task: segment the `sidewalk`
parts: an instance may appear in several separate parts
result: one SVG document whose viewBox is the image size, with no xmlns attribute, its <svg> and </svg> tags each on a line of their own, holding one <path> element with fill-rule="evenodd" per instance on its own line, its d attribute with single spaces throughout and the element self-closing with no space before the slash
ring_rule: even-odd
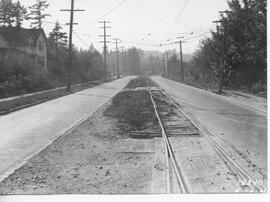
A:
<svg viewBox="0 0 270 202">
<path fill-rule="evenodd" d="M 128 84 L 132 77 L 127 77 L 107 83 L 73 94 L 56 99 L 3 116 L 0 117 L 0 181 L 19 167 L 28 159 L 65 132 L 81 120 L 88 116 L 92 115 L 96 110 L 104 104 L 124 87 Z"/>
<path fill-rule="evenodd" d="M 226 90 L 225 92 L 229 95 L 227 96 L 223 96 L 230 100 L 235 102 L 241 105 L 244 105 L 248 107 L 253 108 L 260 111 L 267 113 L 267 99 L 262 97 L 257 96 L 250 94 L 238 91 Z"/>
</svg>

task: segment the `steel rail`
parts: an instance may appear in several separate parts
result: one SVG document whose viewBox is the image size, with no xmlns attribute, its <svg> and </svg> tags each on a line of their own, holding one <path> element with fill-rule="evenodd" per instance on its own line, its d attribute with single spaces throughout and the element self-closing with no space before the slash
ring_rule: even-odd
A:
<svg viewBox="0 0 270 202">
<path fill-rule="evenodd" d="M 155 112 L 155 114 L 159 122 L 160 128 L 161 126 L 162 135 L 165 145 L 165 151 L 166 149 L 168 154 L 169 152 L 169 156 L 171 160 L 173 168 L 173 170 L 177 179 L 177 180 L 181 193 L 190 193 L 190 191 L 186 183 L 180 168 L 176 161 L 175 156 L 170 143 L 166 132 L 159 114 L 158 111 L 156 102 L 154 100 L 153 95 L 147 81 L 148 91 L 150 96 Z M 167 182 L 167 187 L 168 185 L 168 180 Z"/>
<path fill-rule="evenodd" d="M 169 155 L 168 150 L 166 146 L 166 142 L 164 138 L 163 139 L 163 143 L 165 151 L 165 163 L 166 169 L 165 167 L 166 171 L 166 192 L 167 194 L 171 193 L 171 189 L 170 185 L 171 183 L 170 176 L 170 172 L 169 167 L 170 169 L 169 162 Z"/>
<path fill-rule="evenodd" d="M 207 133 L 196 123 L 192 120 L 190 116 L 185 113 L 165 91 L 161 91 L 180 112 L 197 128 L 207 140 L 213 147 L 218 154 L 224 161 L 226 165 L 230 164 L 231 165 L 230 169 L 234 170 L 241 178 L 242 180 L 246 180 L 246 182 L 250 182 L 250 181 L 255 182 L 255 181 L 248 173 L 248 172 L 235 162 L 221 146 Z M 253 185 L 251 182 L 250 185 L 250 186 L 254 187 L 256 190 L 260 192 L 266 188 L 259 185 Z M 157 87 L 159 85 L 155 82 L 154 82 Z"/>
<path fill-rule="evenodd" d="M 171 193 L 170 184 L 171 184 L 170 179 L 169 160 L 169 155 L 165 139 L 164 138 L 162 134 L 163 143 L 165 152 L 165 167 L 166 183 L 166 193 L 169 194 Z M 147 90 L 149 93 L 150 98 L 152 98 L 150 92 L 150 87 L 148 82 L 146 79 L 147 89 L 149 90 Z M 153 105 L 153 102 L 152 103 Z"/>
</svg>

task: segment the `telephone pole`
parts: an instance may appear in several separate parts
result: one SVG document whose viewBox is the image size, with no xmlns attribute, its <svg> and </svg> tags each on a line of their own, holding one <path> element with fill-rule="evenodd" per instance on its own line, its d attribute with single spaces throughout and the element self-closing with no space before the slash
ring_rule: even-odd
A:
<svg viewBox="0 0 270 202">
<path fill-rule="evenodd" d="M 99 36 L 102 37 L 103 37 L 103 41 L 99 43 L 103 43 L 104 45 L 104 72 L 105 70 L 104 77 L 105 81 L 107 81 L 107 43 L 110 43 L 110 41 L 107 41 L 107 37 L 109 37 L 111 36 L 106 34 L 106 29 L 110 28 L 112 27 L 107 27 L 106 24 L 108 23 L 112 23 L 108 21 L 103 20 L 105 21 L 102 21 L 98 22 L 103 24 L 103 27 L 99 27 L 103 29 L 104 29 L 104 34 Z"/>
<path fill-rule="evenodd" d="M 165 54 L 167 57 L 166 56 L 167 60 L 167 76 L 168 80 L 170 77 L 169 64 L 169 52 L 167 52 L 169 51 L 165 52 Z"/>
<path fill-rule="evenodd" d="M 119 52 L 118 45 L 120 42 L 119 43 L 120 39 L 115 38 L 114 40 L 115 40 L 116 47 L 117 61 L 117 78 L 119 79 L 120 78 L 120 74 L 119 61 Z"/>
<path fill-rule="evenodd" d="M 222 64 L 220 66 L 220 74 L 219 89 L 219 93 L 222 93 L 224 78 L 224 69 L 226 68 L 227 64 L 227 23 L 230 22 L 234 22 L 232 21 L 224 20 L 221 20 L 217 21 L 213 21 L 213 23 L 224 23 L 224 29 L 223 46 L 223 53 Z M 229 13 L 231 12 L 229 11 L 220 11 L 219 13 L 222 15 L 224 13 L 228 14 Z"/>
<path fill-rule="evenodd" d="M 142 59 L 141 60 L 141 74 L 143 72 L 144 58 L 144 51 L 142 49 L 141 55 Z"/>
<path fill-rule="evenodd" d="M 122 72 L 121 70 L 122 74 L 124 70 L 124 46 L 119 47 L 121 48 L 122 52 Z"/>
<path fill-rule="evenodd" d="M 165 60 L 165 56 L 164 58 L 165 54 L 164 52 L 163 57 L 163 74 L 165 78 L 166 76 L 166 71 Z"/>
<path fill-rule="evenodd" d="M 72 61 L 72 39 L 73 29 L 73 25 L 77 25 L 79 23 L 75 23 L 73 22 L 74 18 L 74 12 L 78 12 L 85 11 L 85 10 L 78 9 L 74 9 L 74 0 L 71 0 L 71 9 L 63 9 L 59 11 L 63 11 L 70 12 L 70 23 L 68 23 L 66 24 L 70 26 L 69 33 L 69 57 L 68 61 L 67 76 L 67 90 L 70 91 L 71 91 L 71 77 Z"/>
<path fill-rule="evenodd" d="M 182 82 L 184 82 L 184 68 L 183 57 L 182 48 L 182 44 L 186 42 L 181 40 L 177 42 L 174 43 L 179 43 L 180 45 L 180 55 L 181 69 L 181 74 Z M 180 38 L 185 38 L 183 37 L 177 37 Z"/>
</svg>

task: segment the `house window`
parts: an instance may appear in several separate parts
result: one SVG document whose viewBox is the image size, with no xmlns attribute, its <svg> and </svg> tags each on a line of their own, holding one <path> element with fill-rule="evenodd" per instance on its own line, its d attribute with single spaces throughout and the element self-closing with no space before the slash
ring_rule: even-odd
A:
<svg viewBox="0 0 270 202">
<path fill-rule="evenodd" d="M 45 44 L 41 41 L 39 41 L 39 50 L 42 51 L 43 51 L 44 45 Z"/>
<path fill-rule="evenodd" d="M 42 57 L 41 62 L 41 66 L 44 67 L 45 65 L 45 61 L 44 57 Z"/>
<path fill-rule="evenodd" d="M 0 48 L 0 57 L 5 57 L 7 54 L 7 49 L 3 48 L 4 49 Z"/>
<path fill-rule="evenodd" d="M 42 57 L 38 56 L 38 66 L 43 67 L 45 66 L 45 61 L 44 57 Z"/>
<path fill-rule="evenodd" d="M 30 39 L 28 41 L 29 43 L 29 45 L 32 49 L 34 46 L 33 41 L 34 40 Z"/>
</svg>

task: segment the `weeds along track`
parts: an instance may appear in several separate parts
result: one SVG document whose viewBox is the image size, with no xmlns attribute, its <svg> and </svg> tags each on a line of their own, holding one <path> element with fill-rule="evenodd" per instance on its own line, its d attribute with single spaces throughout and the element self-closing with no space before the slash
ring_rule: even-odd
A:
<svg viewBox="0 0 270 202">
<path fill-rule="evenodd" d="M 189 187 L 187 176 L 183 175 L 182 169 L 180 164 L 176 160 L 174 150 L 170 141 L 169 137 L 177 135 L 183 135 L 194 136 L 198 135 L 204 137 L 209 144 L 214 150 L 230 172 L 231 172 L 237 182 L 255 182 L 255 179 L 229 155 L 224 147 L 214 138 L 215 136 L 206 132 L 185 112 L 182 109 L 166 92 L 162 91 L 156 83 L 153 80 L 150 87 L 148 80 L 148 90 L 155 112 L 157 118 L 160 126 L 164 143 L 166 156 L 166 165 L 168 168 L 171 164 L 174 175 L 177 181 L 180 193 L 191 193 L 191 187 Z M 239 185 L 240 192 L 264 192 L 265 187 L 259 184 L 248 183 L 244 185 Z M 172 184 L 169 169 L 167 169 L 167 193 L 170 193 Z M 183 119 L 182 124 L 179 124 L 177 119 L 174 115 L 174 110 L 179 110 L 181 113 Z M 183 120 L 185 120 L 184 122 L 185 124 L 183 126 Z"/>
</svg>

